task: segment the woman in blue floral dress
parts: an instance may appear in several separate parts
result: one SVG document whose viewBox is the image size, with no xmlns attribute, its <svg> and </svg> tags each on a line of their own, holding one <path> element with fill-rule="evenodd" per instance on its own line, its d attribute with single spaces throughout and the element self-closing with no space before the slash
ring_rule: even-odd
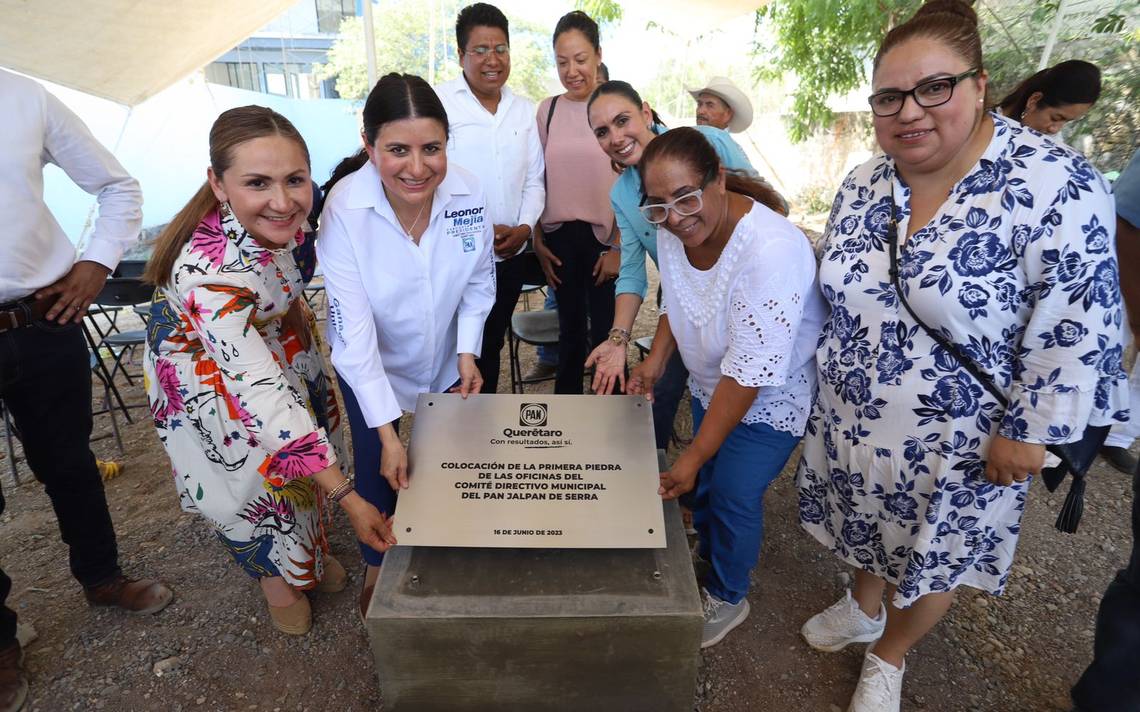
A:
<svg viewBox="0 0 1140 712">
<path fill-rule="evenodd" d="M 1102 425 L 1127 417 L 1121 360 L 1121 313 L 1111 196 L 1104 180 L 1080 155 L 983 108 L 986 81 L 975 14 L 962 2 L 931 1 L 886 37 L 875 61 L 871 102 L 877 139 L 884 152 L 851 172 L 836 197 L 822 244 L 820 284 L 832 310 L 818 347 L 819 389 L 798 474 L 801 525 L 855 570 L 855 591 L 807 622 L 802 634 L 813 647 L 834 652 L 853 642 L 871 642 L 850 711 L 899 710 L 904 656 L 946 613 L 960 584 L 1000 594 L 1008 577 L 1030 477 L 1042 468 L 1046 444 L 1077 440 L 1087 424 Z M 1009 397 L 1005 410 L 953 355 L 942 349 L 901 305 L 889 274 L 892 210 L 897 221 L 898 279 L 915 314 L 960 347 Z"/>
</svg>

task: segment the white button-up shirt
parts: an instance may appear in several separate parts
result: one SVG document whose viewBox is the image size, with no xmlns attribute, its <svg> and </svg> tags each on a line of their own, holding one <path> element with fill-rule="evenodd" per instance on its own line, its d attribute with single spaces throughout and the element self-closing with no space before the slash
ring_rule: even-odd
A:
<svg viewBox="0 0 1140 712">
<path fill-rule="evenodd" d="M 60 167 L 80 187 L 98 198 L 99 211 L 89 243 L 80 259 L 96 262 L 114 270 L 124 250 L 137 239 L 142 219 L 140 186 L 93 136 L 81 120 L 37 82 L 0 69 L 0 192 L 0 211 L 7 223 L 0 235 L 0 304 L 23 298 L 65 276 L 76 260 L 76 249 L 49 210 L 43 198 L 43 166 L 50 162 Z"/>
<path fill-rule="evenodd" d="M 491 223 L 511 226 L 527 225 L 534 229 L 545 204 L 544 158 L 535 120 L 535 108 L 532 102 L 515 94 L 504 85 L 496 113 L 492 114 L 481 104 L 471 90 L 463 75 L 440 85 L 435 89 L 446 110 L 450 127 L 447 149 L 449 164 L 462 166 L 477 176 L 484 190 Z M 496 254 L 495 261 L 502 261 Z"/>
<path fill-rule="evenodd" d="M 418 245 L 405 233 L 385 195 L 376 167 L 370 162 L 335 185 L 324 204 L 316 246 L 329 302 L 328 331 L 334 367 L 353 389 L 368 427 L 377 427 L 397 419 L 403 410 L 413 411 L 419 392 L 443 392 L 458 380 L 458 353 L 480 355 L 483 325 L 496 297 L 492 255 L 493 229 L 477 179 L 461 167 L 449 164 L 447 175 L 434 194 L 429 223 Z"/>
</svg>

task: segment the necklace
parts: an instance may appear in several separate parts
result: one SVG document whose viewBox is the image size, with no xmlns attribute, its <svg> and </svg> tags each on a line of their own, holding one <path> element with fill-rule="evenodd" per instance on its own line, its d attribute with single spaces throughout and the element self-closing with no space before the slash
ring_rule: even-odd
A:
<svg viewBox="0 0 1140 712">
<path fill-rule="evenodd" d="M 408 237 L 414 240 L 412 233 L 422 216 L 427 204 L 432 200 L 430 199 L 425 200 L 421 206 L 420 210 L 410 228 L 405 228 L 403 222 L 393 205 L 393 211 L 401 227 L 405 232 Z"/>
</svg>

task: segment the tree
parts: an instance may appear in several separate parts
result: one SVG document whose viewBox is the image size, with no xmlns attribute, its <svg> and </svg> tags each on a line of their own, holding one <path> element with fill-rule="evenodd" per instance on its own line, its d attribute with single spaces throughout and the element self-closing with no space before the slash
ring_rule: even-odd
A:
<svg viewBox="0 0 1140 712">
<path fill-rule="evenodd" d="M 819 128 L 830 125 L 833 118 L 827 105 L 828 99 L 866 86 L 872 57 L 887 30 L 908 18 L 922 4 L 921 0 L 776 0 L 757 11 L 757 41 L 753 53 L 757 76 L 768 78 L 791 75 L 796 81 L 788 123 L 790 137 L 800 142 Z M 1087 136 L 1086 153 L 1097 156 L 1096 164 L 1106 171 L 1124 166 L 1140 129 L 1140 75 L 1135 14 L 1126 11 L 1126 1 L 1097 0 L 1081 3 L 1070 2 L 1074 8 L 1066 13 L 1049 63 L 1080 57 L 1099 65 L 1104 73 L 1102 98 L 1087 117 L 1065 133 L 1072 142 Z M 974 6 L 978 14 L 986 67 L 990 77 L 990 100 L 996 101 L 1035 70 L 1059 7 L 1059 0 L 977 0 Z"/>
<path fill-rule="evenodd" d="M 623 10 L 621 5 L 613 0 L 576 0 L 574 7 L 586 13 L 600 25 L 620 23 L 623 15 Z"/>
<path fill-rule="evenodd" d="M 466 1 L 444 0 L 441 4 L 404 0 L 378 5 L 374 18 L 378 76 L 394 71 L 415 74 L 427 78 L 433 73 L 436 84 L 457 77 L 461 71 L 455 44 L 454 19 Z M 511 74 L 508 85 L 518 93 L 536 101 L 546 97 L 548 81 L 552 74 L 545 29 L 519 22 L 511 22 Z M 328 62 L 315 70 L 321 78 L 335 78 L 337 91 L 344 98 L 359 100 L 367 96 L 368 90 L 363 21 L 358 17 L 349 17 L 342 22 L 337 39 L 328 53 Z M 429 73 L 429 63 L 435 71 Z"/>
<path fill-rule="evenodd" d="M 889 28 L 908 16 L 921 4 L 921 0 L 775 0 L 757 11 L 757 43 L 753 53 L 758 78 L 776 80 L 788 72 L 796 77 L 798 85 L 792 93 L 792 105 L 788 128 L 792 141 L 805 141 L 817 128 L 831 124 L 833 117 L 827 102 L 831 97 L 845 94 L 866 84 L 868 67 L 879 42 Z"/>
</svg>

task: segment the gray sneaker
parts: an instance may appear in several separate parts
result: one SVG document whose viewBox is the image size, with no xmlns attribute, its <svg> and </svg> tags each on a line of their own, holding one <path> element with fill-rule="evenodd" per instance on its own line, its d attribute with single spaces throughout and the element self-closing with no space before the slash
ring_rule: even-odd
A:
<svg viewBox="0 0 1140 712">
<path fill-rule="evenodd" d="M 749 616 L 750 606 L 746 597 L 736 604 L 731 604 L 712 595 L 706 590 L 702 588 L 702 592 L 704 600 L 704 621 L 701 648 L 705 649 L 717 644 L 732 630 L 739 625 Z"/>
</svg>

